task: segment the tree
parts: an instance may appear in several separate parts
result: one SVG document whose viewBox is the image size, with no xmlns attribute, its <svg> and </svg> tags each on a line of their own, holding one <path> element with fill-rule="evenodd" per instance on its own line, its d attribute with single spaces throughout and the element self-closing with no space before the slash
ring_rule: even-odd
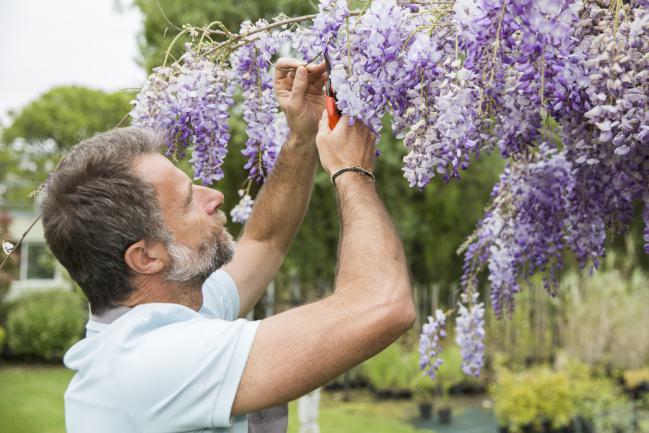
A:
<svg viewBox="0 0 649 433">
<path fill-rule="evenodd" d="M 129 122 L 127 115 L 130 110 L 130 102 L 135 95 L 131 92 L 120 91 L 112 93 L 76 86 L 61 86 L 49 90 L 17 112 L 10 113 L 11 123 L 0 135 L 0 179 L 6 186 L 3 203 L 13 205 L 28 203 L 27 194 L 45 181 L 49 173 L 67 150 L 80 141 L 97 133 L 111 128 L 120 123 L 127 126 Z"/>
<path fill-rule="evenodd" d="M 121 91 L 110 93 L 78 86 L 54 87 L 16 113 L 10 113 L 12 120 L 11 125 L 2 132 L 2 142 L 6 144 L 20 138 L 30 142 L 53 139 L 58 148 L 68 149 L 83 139 L 89 137 L 98 132 L 104 131 L 117 125 L 130 111 L 130 102 L 135 94 L 131 92 Z"/>
<path fill-rule="evenodd" d="M 283 13 L 289 15 L 298 15 L 317 12 L 317 8 L 311 2 L 300 0 L 273 0 L 269 1 L 257 0 L 242 1 L 238 0 L 187 0 L 180 2 L 176 0 L 135 0 L 135 4 L 139 7 L 144 15 L 144 29 L 140 43 L 141 63 L 149 73 L 155 67 L 163 64 L 165 53 L 175 36 L 181 29 L 182 25 L 202 26 L 215 21 L 219 21 L 231 31 L 238 31 L 241 22 L 247 19 L 255 20 L 261 18 L 269 19 Z M 171 55 L 177 56 L 182 52 L 183 42 L 188 39 L 181 38 L 171 51 Z"/>
</svg>

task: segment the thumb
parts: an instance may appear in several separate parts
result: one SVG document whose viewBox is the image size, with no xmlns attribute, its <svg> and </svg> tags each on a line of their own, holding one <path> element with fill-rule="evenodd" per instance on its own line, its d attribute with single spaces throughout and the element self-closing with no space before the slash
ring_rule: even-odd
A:
<svg viewBox="0 0 649 433">
<path fill-rule="evenodd" d="M 297 98 L 301 99 L 305 94 L 308 87 L 307 69 L 303 66 L 299 66 L 296 71 L 291 93 L 291 98 Z"/>
</svg>

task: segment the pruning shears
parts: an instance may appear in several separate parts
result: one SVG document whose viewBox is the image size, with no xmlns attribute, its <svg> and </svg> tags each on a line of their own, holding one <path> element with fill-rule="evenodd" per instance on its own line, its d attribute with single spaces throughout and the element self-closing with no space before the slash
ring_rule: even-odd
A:
<svg viewBox="0 0 649 433">
<path fill-rule="evenodd" d="M 331 76 L 331 63 L 328 55 L 325 50 L 324 55 L 327 71 L 329 75 L 325 84 L 326 104 L 327 112 L 328 114 L 329 128 L 333 130 L 340 119 L 342 115 L 341 111 L 337 108 L 337 100 L 335 92 L 331 83 L 330 74 Z"/>
</svg>

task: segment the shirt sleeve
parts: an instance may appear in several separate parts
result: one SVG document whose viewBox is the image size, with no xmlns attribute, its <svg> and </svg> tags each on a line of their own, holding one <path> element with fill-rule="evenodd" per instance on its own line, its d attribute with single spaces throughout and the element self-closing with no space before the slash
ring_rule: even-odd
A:
<svg viewBox="0 0 649 433">
<path fill-rule="evenodd" d="M 238 289 L 234 281 L 230 275 L 223 270 L 219 269 L 210 275 L 203 285 L 202 289 L 203 297 L 203 304 L 199 313 L 209 318 L 217 318 L 225 320 L 234 320 L 238 318 L 240 309 L 240 301 Z"/>
<path fill-rule="evenodd" d="M 209 428 L 226 428 L 232 425 L 231 409 L 259 323 L 241 319 L 233 321 L 206 318 L 197 315 L 195 319 L 166 325 L 146 333 L 140 338 L 132 336 L 124 346 L 121 356 L 114 364 L 114 372 L 125 410 L 142 432 L 160 433 L 199 430 Z"/>
</svg>

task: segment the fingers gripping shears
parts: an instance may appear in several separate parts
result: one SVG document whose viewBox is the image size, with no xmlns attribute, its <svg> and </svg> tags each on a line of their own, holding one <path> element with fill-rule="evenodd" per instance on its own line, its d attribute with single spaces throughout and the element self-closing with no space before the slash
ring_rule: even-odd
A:
<svg viewBox="0 0 649 433">
<path fill-rule="evenodd" d="M 331 82 L 331 63 L 328 55 L 326 51 L 324 53 L 324 57 L 328 74 L 327 80 L 325 84 L 326 105 L 328 116 L 329 129 L 334 129 L 336 125 L 340 119 L 342 115 L 341 111 L 337 108 L 337 100 L 336 95 Z"/>
</svg>

